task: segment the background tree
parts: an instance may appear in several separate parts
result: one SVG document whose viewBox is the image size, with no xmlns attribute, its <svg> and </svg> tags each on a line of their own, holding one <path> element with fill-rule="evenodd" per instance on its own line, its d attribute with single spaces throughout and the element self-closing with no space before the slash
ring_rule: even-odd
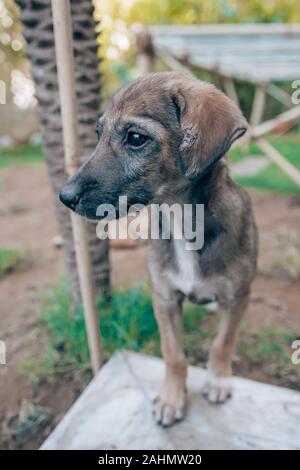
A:
<svg viewBox="0 0 300 470">
<path fill-rule="evenodd" d="M 53 189 L 56 212 L 59 225 L 64 244 L 64 252 L 67 272 L 70 280 L 70 287 L 71 297 L 75 305 L 80 301 L 80 293 L 70 216 L 69 211 L 58 201 L 58 194 L 66 178 L 64 166 L 62 125 L 61 121 L 52 17 L 50 0 L 16 0 L 21 9 L 21 20 L 24 26 L 24 35 L 28 43 L 27 54 L 32 64 L 32 75 L 35 82 L 43 141 L 43 148 Z M 73 35 L 78 108 L 79 133 L 83 161 L 90 154 L 96 144 L 95 125 L 96 121 L 99 116 L 99 107 L 101 94 L 100 85 L 98 49 L 96 39 L 95 24 L 93 18 L 93 8 L 90 0 L 71 0 L 71 7 L 73 22 Z M 97 287 L 105 293 L 109 292 L 109 270 L 108 241 L 100 241 L 96 236 L 96 226 L 91 222 L 87 224 L 89 236 L 94 275 Z"/>
</svg>

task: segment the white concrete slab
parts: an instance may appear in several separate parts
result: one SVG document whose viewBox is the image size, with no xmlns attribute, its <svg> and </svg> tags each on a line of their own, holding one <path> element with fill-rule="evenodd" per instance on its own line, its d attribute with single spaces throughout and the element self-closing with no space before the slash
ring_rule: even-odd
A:
<svg viewBox="0 0 300 470">
<path fill-rule="evenodd" d="M 141 354 L 120 351 L 113 356 L 97 375 L 44 443 L 41 449 L 92 449 L 97 450 L 122 449 L 150 450 L 157 449 L 195 450 L 212 449 L 300 449 L 300 393 L 287 389 L 240 378 L 234 378 L 235 392 L 233 398 L 223 405 L 211 405 L 201 396 L 200 391 L 205 379 L 205 370 L 190 366 L 188 375 L 189 409 L 185 420 L 169 428 L 160 428 L 153 420 L 151 409 L 151 402 L 158 392 L 164 369 L 162 360 Z"/>
</svg>

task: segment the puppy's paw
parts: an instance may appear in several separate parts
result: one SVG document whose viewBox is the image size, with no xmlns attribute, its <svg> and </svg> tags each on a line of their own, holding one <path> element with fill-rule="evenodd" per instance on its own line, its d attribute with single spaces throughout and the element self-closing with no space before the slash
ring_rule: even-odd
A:
<svg viewBox="0 0 300 470">
<path fill-rule="evenodd" d="M 182 420 L 186 414 L 187 404 L 187 394 L 185 388 L 179 389 L 173 389 L 168 392 L 163 390 L 153 401 L 153 414 L 155 419 L 157 423 L 165 427 L 170 426 L 176 422 Z"/>
<path fill-rule="evenodd" d="M 204 386 L 202 390 L 202 395 L 211 403 L 219 404 L 223 403 L 227 400 L 232 396 L 232 387 L 230 377 L 219 377 L 211 373 L 210 373 L 207 381 Z"/>
</svg>

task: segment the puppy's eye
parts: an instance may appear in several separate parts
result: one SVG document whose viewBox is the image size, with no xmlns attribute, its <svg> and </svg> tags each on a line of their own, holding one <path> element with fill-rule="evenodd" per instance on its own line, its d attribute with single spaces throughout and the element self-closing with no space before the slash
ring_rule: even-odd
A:
<svg viewBox="0 0 300 470">
<path fill-rule="evenodd" d="M 148 139 L 148 137 L 144 135 L 132 131 L 128 133 L 126 143 L 132 147 L 136 147 L 134 148 L 141 147 Z"/>
</svg>

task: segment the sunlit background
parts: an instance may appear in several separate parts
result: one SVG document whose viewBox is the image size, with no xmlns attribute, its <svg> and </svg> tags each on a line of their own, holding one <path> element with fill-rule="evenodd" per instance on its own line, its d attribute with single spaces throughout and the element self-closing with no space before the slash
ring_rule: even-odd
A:
<svg viewBox="0 0 300 470">
<path fill-rule="evenodd" d="M 151 24 L 187 24 L 261 22 L 300 22 L 300 9 L 297 1 L 290 0 L 161 0 L 156 2 L 152 0 L 94 0 L 95 12 L 95 17 L 98 23 L 100 64 L 102 75 L 103 92 L 104 102 L 123 83 L 134 78 L 137 73 L 135 66 L 134 51 L 132 36 L 132 29 L 136 23 Z M 34 87 L 30 78 L 30 67 L 25 57 L 26 45 L 22 35 L 22 27 L 18 20 L 19 12 L 13 0 L 0 0 L 0 79 L 6 83 L 6 111 L 0 115 L 0 144 L 5 146 L 15 143 L 23 143 L 35 136 L 38 129 L 38 125 L 34 110 L 36 103 L 34 97 Z M 26 122 L 22 119 L 26 112 Z"/>
</svg>

